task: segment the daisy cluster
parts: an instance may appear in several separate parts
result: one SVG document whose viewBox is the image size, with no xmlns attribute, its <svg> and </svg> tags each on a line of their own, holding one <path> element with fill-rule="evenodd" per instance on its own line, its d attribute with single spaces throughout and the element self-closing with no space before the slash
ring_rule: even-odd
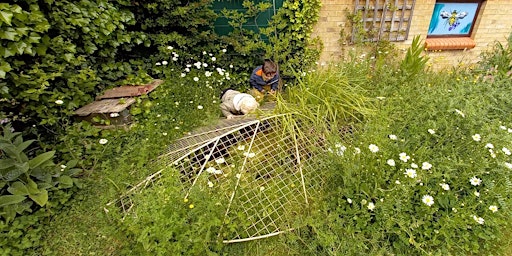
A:
<svg viewBox="0 0 512 256">
<path fill-rule="evenodd" d="M 217 56 L 213 53 L 209 53 L 205 51 L 202 52 L 202 56 L 200 56 L 194 60 L 194 59 L 181 60 L 179 55 L 172 46 L 169 46 L 165 49 L 170 52 L 169 60 L 163 60 L 155 63 L 155 66 L 165 66 L 169 64 L 169 61 L 173 62 L 178 66 L 183 65 L 180 63 L 185 63 L 181 69 L 180 76 L 182 78 L 190 77 L 195 83 L 201 84 L 205 84 L 207 88 L 213 89 L 216 86 L 222 86 L 227 80 L 231 80 L 230 73 L 226 68 L 217 66 L 217 60 L 227 52 L 227 49 L 223 49 L 218 52 Z M 232 64 L 228 68 L 233 69 Z"/>
<path fill-rule="evenodd" d="M 476 199 L 479 205 L 485 206 L 485 209 L 491 213 L 495 213 L 499 211 L 498 205 L 494 202 L 485 202 L 480 197 L 479 187 L 482 190 L 486 182 L 481 173 L 476 174 L 461 174 L 461 177 L 454 177 L 458 179 L 465 176 L 465 185 L 460 183 L 460 181 L 453 178 L 443 178 L 441 182 L 437 183 L 436 187 L 426 187 L 419 191 L 426 191 L 416 197 L 419 203 L 427 207 L 432 207 L 436 205 L 437 201 L 436 196 L 448 193 L 455 193 L 455 198 L 459 198 L 459 193 L 464 190 L 473 188 L 471 193 Z M 412 157 L 415 155 L 408 152 L 401 152 L 392 157 L 386 157 L 385 165 L 403 175 L 402 179 L 399 178 L 394 181 L 395 185 L 404 186 L 413 185 L 426 186 L 422 180 L 429 181 L 435 172 L 438 173 L 443 171 L 438 169 L 429 161 L 418 161 Z M 475 133 L 470 136 L 475 148 L 485 150 L 489 152 L 488 159 L 494 159 L 503 167 L 512 170 L 512 164 L 510 160 L 511 152 L 507 146 L 502 146 L 498 147 L 492 143 L 482 134 Z M 346 156 L 349 151 L 354 155 L 361 154 L 361 148 L 355 147 L 351 150 L 341 143 L 337 141 L 332 147 L 328 148 L 328 152 L 337 156 Z M 382 157 L 383 153 L 381 147 L 375 143 L 367 144 L 367 152 L 370 156 Z M 360 202 L 370 211 L 378 209 L 378 200 L 372 200 L 364 199 Z M 470 216 L 473 221 L 481 225 L 485 225 L 485 219 L 475 213 Z M 427 129 L 426 132 L 432 136 L 439 135 L 435 129 Z M 399 141 L 398 135 L 391 134 L 387 138 L 392 141 Z M 512 134 L 512 129 L 501 125 L 499 129 Z M 455 110 L 454 112 L 464 118 L 465 116 L 463 112 L 459 110 Z M 349 204 L 353 204 L 353 198 L 346 197 L 346 200 Z M 452 212 L 456 213 L 457 209 L 452 207 Z M 381 203 L 385 199 L 380 199 Z M 476 209 L 471 209 L 471 211 L 476 211 Z M 463 202 L 460 206 L 464 206 Z"/>
</svg>

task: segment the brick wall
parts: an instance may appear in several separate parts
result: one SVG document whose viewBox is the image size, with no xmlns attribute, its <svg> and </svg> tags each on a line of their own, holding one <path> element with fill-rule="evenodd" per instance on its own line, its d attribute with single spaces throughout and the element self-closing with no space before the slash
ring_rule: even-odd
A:
<svg viewBox="0 0 512 256">
<path fill-rule="evenodd" d="M 508 0 L 488 0 L 483 3 L 477 20 L 472 33 L 471 38 L 476 42 L 476 47 L 468 50 L 452 50 L 428 51 L 427 53 L 431 58 L 431 65 L 435 67 L 446 67 L 460 65 L 469 65 L 475 63 L 479 60 L 480 53 L 489 49 L 497 40 L 505 45 L 508 37 L 512 31 L 512 1 Z M 344 38 L 348 37 L 351 33 L 351 29 L 347 20 L 346 10 L 353 14 L 355 0 L 323 0 L 319 20 L 314 29 L 313 37 L 319 37 L 323 43 L 323 51 L 321 55 L 321 62 L 327 62 L 340 59 L 344 52 L 351 47 L 347 44 L 343 44 Z M 419 35 L 425 40 L 436 0 L 416 0 L 409 31 L 408 40 L 401 42 L 395 42 L 396 47 L 400 49 L 404 49 L 409 47 L 414 36 Z M 385 1 L 381 0 L 378 2 L 382 3 Z"/>
</svg>

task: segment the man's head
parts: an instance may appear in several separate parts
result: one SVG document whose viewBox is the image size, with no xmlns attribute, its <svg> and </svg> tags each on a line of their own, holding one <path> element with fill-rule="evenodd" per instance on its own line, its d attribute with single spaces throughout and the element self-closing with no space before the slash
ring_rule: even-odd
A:
<svg viewBox="0 0 512 256">
<path fill-rule="evenodd" d="M 252 96 L 250 97 L 245 97 L 241 100 L 240 105 L 240 110 L 244 115 L 255 111 L 259 106 L 259 104 Z"/>
<path fill-rule="evenodd" d="M 267 81 L 271 79 L 276 75 L 277 71 L 277 65 L 276 63 L 269 59 L 265 59 L 263 64 L 262 67 L 262 76 L 265 81 Z"/>
</svg>

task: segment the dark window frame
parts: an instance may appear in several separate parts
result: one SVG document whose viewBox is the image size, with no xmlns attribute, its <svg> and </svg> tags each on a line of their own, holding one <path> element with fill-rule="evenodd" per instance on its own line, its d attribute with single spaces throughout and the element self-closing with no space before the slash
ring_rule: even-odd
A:
<svg viewBox="0 0 512 256">
<path fill-rule="evenodd" d="M 468 37 L 472 38 L 471 37 L 473 33 L 474 29 L 476 25 L 476 22 L 481 13 L 480 13 L 482 5 L 485 0 L 439 0 L 434 4 L 443 3 L 476 3 L 478 4 L 472 23 L 471 28 L 468 34 L 453 34 L 433 35 L 428 35 L 427 33 L 427 38 L 447 38 Z M 431 16 L 431 20 L 430 22 L 432 22 L 432 18 Z M 429 24 L 429 29 L 430 27 L 430 23 Z"/>
</svg>

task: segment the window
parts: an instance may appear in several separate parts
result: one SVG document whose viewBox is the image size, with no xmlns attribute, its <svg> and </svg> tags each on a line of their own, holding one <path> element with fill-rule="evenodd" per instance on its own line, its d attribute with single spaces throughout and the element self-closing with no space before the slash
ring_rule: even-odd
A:
<svg viewBox="0 0 512 256">
<path fill-rule="evenodd" d="M 427 35 L 426 46 L 427 50 L 452 50 L 469 49 L 474 48 L 476 44 L 471 38 L 480 9 L 483 0 L 441 0 L 436 2 L 432 15 Z"/>
<path fill-rule="evenodd" d="M 435 5 L 428 32 L 428 37 L 441 37 L 445 36 L 456 37 L 469 37 L 473 29 L 478 13 L 481 1 L 469 2 L 460 2 L 438 1 Z"/>
</svg>

